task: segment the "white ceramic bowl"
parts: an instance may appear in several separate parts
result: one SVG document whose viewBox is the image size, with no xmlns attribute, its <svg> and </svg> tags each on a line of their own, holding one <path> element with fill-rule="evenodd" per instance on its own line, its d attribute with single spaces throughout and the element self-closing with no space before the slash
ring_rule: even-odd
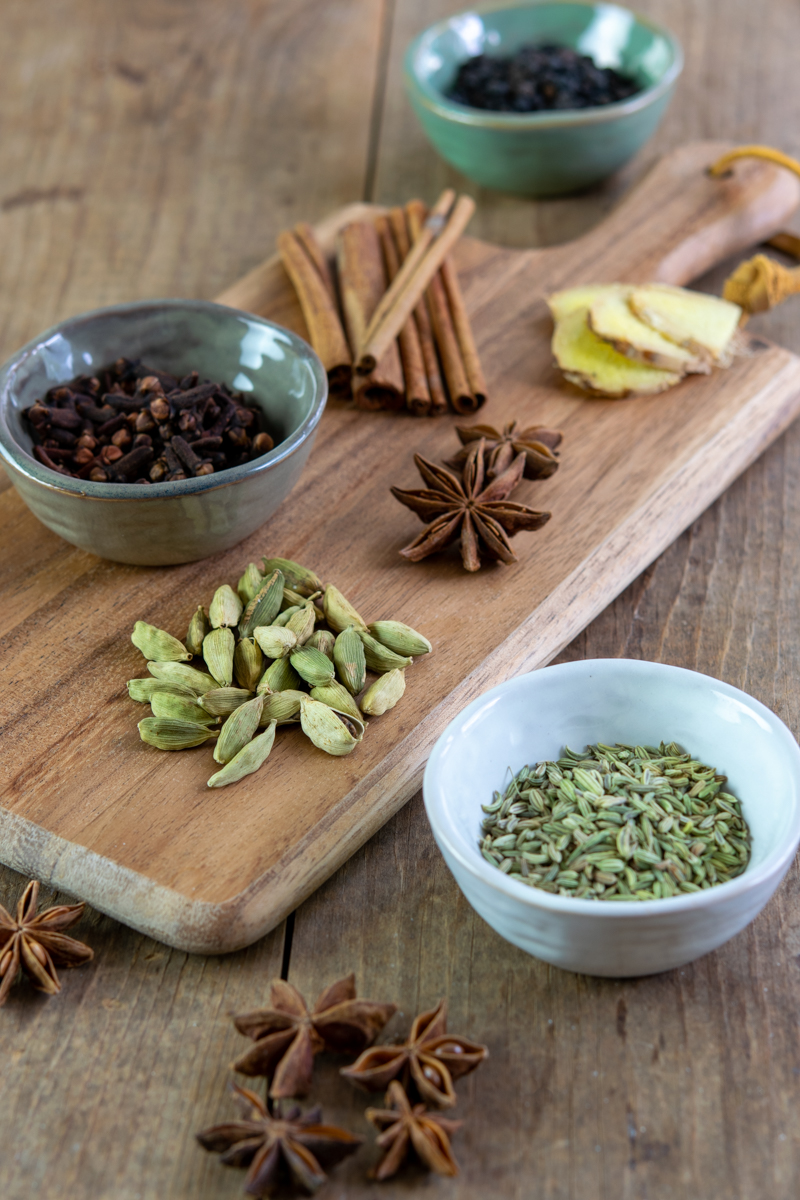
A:
<svg viewBox="0 0 800 1200">
<path fill-rule="evenodd" d="M 739 932 L 759 913 L 784 877 L 800 842 L 800 751 L 789 729 L 766 707 L 738 689 L 701 674 L 662 664 L 626 659 L 598 659 L 547 667 L 508 681 L 475 700 L 446 728 L 433 749 L 424 775 L 424 801 L 434 837 L 461 890 L 473 907 L 501 936 L 536 957 L 568 970 L 594 975 L 618 977 L 646 975 L 672 969 L 713 950 Z M 752 835 L 752 855 L 746 871 L 734 880 L 697 893 L 635 903 L 588 901 L 550 894 L 510 879 L 484 860 L 478 848 L 483 805 L 525 764 L 557 758 L 565 745 L 582 750 L 589 742 L 656 744 L 672 740 L 729 777 L 728 788 L 739 797 Z"/>
</svg>

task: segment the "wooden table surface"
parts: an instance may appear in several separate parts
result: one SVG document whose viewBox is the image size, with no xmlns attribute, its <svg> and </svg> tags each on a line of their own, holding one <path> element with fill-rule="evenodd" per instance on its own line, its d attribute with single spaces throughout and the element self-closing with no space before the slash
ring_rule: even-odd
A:
<svg viewBox="0 0 800 1200">
<path fill-rule="evenodd" d="M 329 981 L 354 969 L 361 995 L 398 1002 L 400 1011 L 387 1032 L 406 1032 L 414 1013 L 448 995 L 452 1030 L 490 1045 L 489 1062 L 459 1085 L 458 1115 L 468 1122 L 453 1144 L 462 1172 L 454 1181 L 410 1173 L 382 1186 L 368 1181 L 371 1144 L 334 1172 L 324 1196 L 392 1200 L 416 1191 L 446 1200 L 796 1200 L 800 1151 L 797 1104 L 800 1087 L 800 882 L 795 868 L 757 921 L 718 952 L 675 972 L 642 980 L 602 981 L 556 971 L 506 944 L 469 909 L 440 858 L 418 796 L 281 927 L 245 952 L 207 959 L 168 949 L 94 912 L 76 929 L 97 953 L 90 967 L 63 974 L 63 992 L 49 1001 L 20 985 L 0 1014 L 0 1196 L 106 1200 L 221 1200 L 241 1194 L 243 1176 L 199 1149 L 192 1133 L 230 1116 L 229 1063 L 242 1046 L 228 1014 L 261 1005 L 270 979 L 282 974 L 312 998 Z M 279 229 L 357 198 L 390 203 L 464 184 L 428 147 L 404 98 L 400 60 L 410 38 L 431 21 L 464 6 L 459 0 L 225 0 L 6 0 L 2 7 L 0 183 L 0 359 L 55 320 L 99 305 L 151 296 L 211 297 L 270 253 Z M 657 660 L 703 671 L 751 692 L 800 733 L 800 428 L 795 426 L 566 650 L 561 659 L 620 655 Z M 800 94 L 796 66 L 800 10 L 792 0 L 638 0 L 637 8 L 669 26 L 683 42 L 688 65 L 658 136 L 618 178 L 579 198 L 533 202 L 480 191 L 473 232 L 515 246 L 554 244 L 589 229 L 662 151 L 699 136 L 759 141 L 800 153 Z M 329 1117 L 365 1134 L 364 1097 L 338 1081 L 336 1059 L 318 1059 L 318 1095 Z M 800 352 L 800 300 L 751 325 Z M 12 908 L 26 881 L 0 867 L 0 902 Z M 5 613 L 8 637 L 23 614 Z"/>
</svg>

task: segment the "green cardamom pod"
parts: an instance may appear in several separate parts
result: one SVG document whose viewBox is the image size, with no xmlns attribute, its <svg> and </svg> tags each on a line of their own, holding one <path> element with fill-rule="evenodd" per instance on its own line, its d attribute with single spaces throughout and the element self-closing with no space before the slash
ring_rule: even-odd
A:
<svg viewBox="0 0 800 1200">
<path fill-rule="evenodd" d="M 280 570 L 275 570 L 264 581 L 258 592 L 249 602 L 242 615 L 239 625 L 239 633 L 241 637 L 248 637 L 252 636 L 254 629 L 260 626 L 271 624 L 279 612 L 283 596 L 284 578 Z"/>
<path fill-rule="evenodd" d="M 362 698 L 361 707 L 364 714 L 371 716 L 379 716 L 395 706 L 402 696 L 405 690 L 405 678 L 404 671 L 400 669 L 394 669 L 382 675 L 371 685 Z"/>
<path fill-rule="evenodd" d="M 334 659 L 334 653 L 335 637 L 330 631 L 324 630 L 316 630 L 307 641 L 305 645 L 319 650 L 327 656 L 332 662 Z"/>
<path fill-rule="evenodd" d="M 151 701 L 152 716 L 191 722 L 204 725 L 216 724 L 217 718 L 206 711 L 198 702 L 194 696 L 188 697 L 175 695 L 165 692 L 155 692 Z"/>
<path fill-rule="evenodd" d="M 186 646 L 192 655 L 202 655 L 202 643 L 205 636 L 209 631 L 210 627 L 204 606 L 198 606 L 190 621 L 186 638 Z"/>
<path fill-rule="evenodd" d="M 368 630 L 371 635 L 384 646 L 397 654 L 405 656 L 418 656 L 432 652 L 432 646 L 429 640 L 417 631 L 401 622 L 393 621 L 379 621 L 368 625 Z"/>
<path fill-rule="evenodd" d="M 364 647 L 355 626 L 351 625 L 336 637 L 334 646 L 333 659 L 339 679 L 351 694 L 358 695 L 364 687 L 366 680 L 366 660 Z"/>
<path fill-rule="evenodd" d="M 367 667 L 371 670 L 382 673 L 397 669 L 402 669 L 410 665 L 413 661 L 411 657 L 401 656 L 384 646 L 364 630 L 357 630 L 363 645 Z"/>
<path fill-rule="evenodd" d="M 254 597 L 264 583 L 264 577 L 256 564 L 250 563 L 243 574 L 240 578 L 237 585 L 237 590 L 243 604 L 247 605 Z"/>
<path fill-rule="evenodd" d="M 283 593 L 283 597 L 281 611 L 285 611 L 288 607 L 302 607 L 305 603 L 306 597 L 289 587 L 284 586 Z"/>
<path fill-rule="evenodd" d="M 209 620 L 212 628 L 229 627 L 236 627 L 243 611 L 243 604 L 239 596 L 227 583 L 217 589 L 209 607 Z"/>
<path fill-rule="evenodd" d="M 148 662 L 148 671 L 157 679 L 170 683 L 180 684 L 188 688 L 198 695 L 203 694 L 218 685 L 211 675 L 183 663 L 167 662 Z"/>
<path fill-rule="evenodd" d="M 320 686 L 331 682 L 335 677 L 334 668 L 327 656 L 317 650 L 303 646 L 290 655 L 291 664 L 301 677 L 312 686 Z"/>
<path fill-rule="evenodd" d="M 139 722 L 138 727 L 142 741 L 164 750 L 181 750 L 201 745 L 212 737 L 216 737 L 216 732 L 198 723 L 167 718 L 149 717 Z"/>
<path fill-rule="evenodd" d="M 297 612 L 292 615 L 285 628 L 294 634 L 299 645 L 304 645 L 314 632 L 316 616 L 313 604 L 309 601 Z"/>
<path fill-rule="evenodd" d="M 170 661 L 181 662 L 190 661 L 192 656 L 183 643 L 165 631 L 141 621 L 136 621 L 130 640 L 142 653 L 146 659 L 153 661 Z"/>
<path fill-rule="evenodd" d="M 284 587 L 281 616 L 289 609 L 295 610 L 304 607 L 310 603 L 313 608 L 316 621 L 323 621 L 325 618 L 323 610 L 315 602 L 317 596 L 321 595 L 321 592 L 312 593 L 309 597 L 304 596 L 288 587 Z"/>
<path fill-rule="evenodd" d="M 208 780 L 207 786 L 211 788 L 223 787 L 235 782 L 259 769 L 269 756 L 275 741 L 275 722 L 273 721 L 263 733 L 256 736 L 239 751 L 236 755 Z"/>
<path fill-rule="evenodd" d="M 324 584 L 314 572 L 291 560 L 280 558 L 265 558 L 263 560 L 265 575 L 275 570 L 280 570 L 284 576 L 288 586 L 302 595 L 307 596 L 314 592 L 322 592 Z"/>
<path fill-rule="evenodd" d="M 337 588 L 332 585 L 328 585 L 325 590 L 323 602 L 325 620 L 335 632 L 339 633 L 354 624 L 357 628 L 366 630 L 366 624 L 357 611 Z"/>
<path fill-rule="evenodd" d="M 312 698 L 324 703 L 336 711 L 355 718 L 361 720 L 362 714 L 354 699 L 345 687 L 336 680 L 328 684 L 311 688 L 310 694 Z"/>
<path fill-rule="evenodd" d="M 233 678 L 233 659 L 235 647 L 235 638 L 232 630 L 226 627 L 212 629 L 206 636 L 203 643 L 203 656 L 210 672 L 220 687 L 226 687 L 231 686 Z"/>
<path fill-rule="evenodd" d="M 286 609 L 282 612 L 273 620 L 272 625 L 280 627 L 286 627 L 289 621 L 293 615 L 301 610 L 301 606 L 295 605 Z"/>
<path fill-rule="evenodd" d="M 329 754 L 336 756 L 343 756 L 350 753 L 363 738 L 364 726 L 362 721 L 356 722 L 353 718 L 339 714 L 323 703 L 306 696 L 301 705 L 301 727 L 315 746 Z"/>
<path fill-rule="evenodd" d="M 299 722 L 299 716 L 301 704 L 306 697 L 306 693 L 297 690 L 289 689 L 285 691 L 263 696 L 263 705 L 260 723 L 263 725 L 274 719 L 280 725 Z"/>
<path fill-rule="evenodd" d="M 232 687 L 219 688 L 215 687 L 200 696 L 198 702 L 205 711 L 214 716 L 227 717 L 239 707 L 253 698 L 253 691 L 245 689 Z"/>
<path fill-rule="evenodd" d="M 258 696 L 238 707 L 224 722 L 214 749 L 214 760 L 221 764 L 229 762 L 253 737 L 258 729 L 263 703 L 262 696 Z"/>
<path fill-rule="evenodd" d="M 301 681 L 299 676 L 292 666 L 288 658 L 282 658 L 275 661 L 267 668 L 258 685 L 258 694 L 266 694 L 294 689 L 298 689 Z"/>
<path fill-rule="evenodd" d="M 253 632 L 253 636 L 266 657 L 274 660 L 288 656 L 296 649 L 298 642 L 296 635 L 288 629 L 275 625 L 257 627 Z"/>
<path fill-rule="evenodd" d="M 192 698 L 197 694 L 194 690 L 180 683 L 171 683 L 155 678 L 136 678 L 128 681 L 127 687 L 129 696 L 132 700 L 142 703 L 150 703 L 155 692 L 160 691 Z"/>
<path fill-rule="evenodd" d="M 264 666 L 264 659 L 261 649 L 253 639 L 243 639 L 236 644 L 234 652 L 234 675 L 241 687 L 254 692 L 263 672 Z"/>
</svg>

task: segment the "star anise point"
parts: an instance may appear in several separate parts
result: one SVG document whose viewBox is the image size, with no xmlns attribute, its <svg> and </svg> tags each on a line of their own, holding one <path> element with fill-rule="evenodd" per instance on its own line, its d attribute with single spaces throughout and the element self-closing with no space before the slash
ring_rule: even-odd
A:
<svg viewBox="0 0 800 1200">
<path fill-rule="evenodd" d="M 20 970 L 27 975 L 35 988 L 49 995 L 57 994 L 62 987 L 55 967 L 76 967 L 88 962 L 95 956 L 91 948 L 64 934 L 64 930 L 76 923 L 84 913 L 85 904 L 61 905 L 37 913 L 40 882 L 31 880 L 17 904 L 16 918 L 0 904 L 0 1007 L 4 1004 Z"/>
<path fill-rule="evenodd" d="M 307 1095 L 311 1088 L 314 1057 L 324 1050 L 357 1055 L 370 1045 L 396 1010 L 396 1005 L 356 999 L 355 978 L 351 975 L 334 983 L 322 992 L 311 1011 L 299 991 L 284 980 L 273 981 L 270 993 L 270 1007 L 235 1016 L 234 1023 L 238 1031 L 252 1039 L 255 1044 L 232 1064 L 233 1069 L 246 1075 L 271 1077 L 270 1098 L 280 1099 Z"/>
<path fill-rule="evenodd" d="M 453 1081 L 477 1068 L 488 1055 L 487 1047 L 447 1033 L 447 1003 L 443 999 L 434 1009 L 421 1013 L 414 1021 L 407 1040 L 399 1045 L 383 1044 L 365 1050 L 350 1067 L 342 1069 L 341 1073 L 352 1082 L 370 1092 L 382 1091 L 393 1080 L 399 1079 L 404 1086 L 412 1085 L 422 1100 L 439 1108 L 452 1107 L 456 1102 Z"/>
<path fill-rule="evenodd" d="M 458 1174 L 458 1167 L 450 1146 L 450 1138 L 462 1125 L 464 1121 L 447 1118 L 436 1112 L 428 1111 L 424 1103 L 412 1104 L 406 1092 L 397 1080 L 389 1082 L 384 1109 L 370 1108 L 365 1111 L 366 1118 L 380 1131 L 375 1143 L 385 1153 L 371 1174 L 380 1181 L 395 1175 L 411 1150 L 424 1166 L 439 1174 L 452 1177 Z"/>
<path fill-rule="evenodd" d="M 416 454 L 413 459 L 427 487 L 419 490 L 390 489 L 395 498 L 418 515 L 427 527 L 399 553 L 411 561 L 418 562 L 459 539 L 463 566 L 473 572 L 480 569 L 482 555 L 507 564 L 518 560 L 507 540 L 521 530 L 539 530 L 550 518 L 550 514 L 536 511 L 507 499 L 522 478 L 526 467 L 526 453 L 520 452 L 486 483 L 485 442 L 482 438 L 466 447 L 466 454 L 460 479 L 450 471 Z"/>
<path fill-rule="evenodd" d="M 364 1139 L 340 1128 L 322 1123 L 322 1113 L 318 1107 L 303 1113 L 297 1105 L 284 1112 L 267 1104 L 252 1090 L 232 1084 L 234 1097 L 243 1112 L 243 1118 L 211 1127 L 195 1135 L 202 1148 L 220 1153 L 220 1161 L 227 1165 L 249 1167 L 243 1191 L 249 1196 L 266 1197 L 286 1178 L 311 1195 L 327 1180 L 326 1168 L 332 1167 L 359 1148 Z"/>
<path fill-rule="evenodd" d="M 559 464 L 556 452 L 562 440 L 561 432 L 539 424 L 521 430 L 515 419 L 504 426 L 502 432 L 488 425 L 456 426 L 456 432 L 462 443 L 462 449 L 446 464 L 456 470 L 461 469 L 474 442 L 482 438 L 485 442 L 485 457 L 488 477 L 492 478 L 501 473 L 511 461 L 514 455 L 521 452 L 525 453 L 525 479 L 548 479 L 557 469 Z"/>
</svg>

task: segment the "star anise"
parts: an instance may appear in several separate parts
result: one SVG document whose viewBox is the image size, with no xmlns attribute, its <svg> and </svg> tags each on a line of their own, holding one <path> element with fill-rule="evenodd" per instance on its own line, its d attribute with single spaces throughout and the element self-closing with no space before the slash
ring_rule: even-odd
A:
<svg viewBox="0 0 800 1200">
<path fill-rule="evenodd" d="M 288 1178 L 307 1193 L 314 1194 L 326 1180 L 325 1168 L 330 1168 L 358 1149 L 364 1140 L 343 1129 L 321 1123 L 321 1108 L 315 1108 L 302 1115 L 299 1106 L 294 1106 L 284 1114 L 271 1113 L 262 1099 L 252 1091 L 232 1084 L 236 1100 L 243 1111 L 244 1119 L 213 1126 L 197 1134 L 197 1140 L 206 1150 L 220 1152 L 220 1161 L 227 1165 L 249 1168 L 244 1187 L 246 1196 L 267 1197 Z"/>
<path fill-rule="evenodd" d="M 562 441 L 562 435 L 560 431 L 537 425 L 522 429 L 518 429 L 518 422 L 514 420 L 504 426 L 502 433 L 493 427 L 481 424 L 467 427 L 456 427 L 456 432 L 462 444 L 462 448 L 446 465 L 461 471 L 467 458 L 471 443 L 483 438 L 485 442 L 485 454 L 487 477 L 491 480 L 504 472 L 518 453 L 525 453 L 524 477 L 528 479 L 542 479 L 550 477 L 558 468 L 559 462 L 554 452 Z"/>
<path fill-rule="evenodd" d="M 16 919 L 0 904 L 0 1006 L 3 1005 L 20 969 L 29 977 L 34 987 L 50 995 L 58 993 L 61 987 L 55 966 L 76 967 L 90 961 L 94 955 L 90 948 L 61 932 L 77 922 L 84 912 L 85 904 L 55 906 L 36 915 L 40 882 L 31 880 L 17 905 Z"/>
<path fill-rule="evenodd" d="M 408 1040 L 400 1045 L 382 1045 L 366 1050 L 352 1066 L 341 1070 L 342 1075 L 371 1092 L 383 1090 L 393 1080 L 399 1077 L 405 1088 L 412 1081 L 422 1099 L 441 1108 L 451 1107 L 457 1102 L 452 1081 L 473 1071 L 488 1055 L 487 1047 L 447 1033 L 447 1004 L 443 998 L 435 1009 L 420 1014 L 413 1023 Z"/>
<path fill-rule="evenodd" d="M 271 1076 L 270 1096 L 274 1099 L 307 1095 L 311 1087 L 314 1055 L 326 1050 L 354 1055 L 370 1045 L 396 1010 L 396 1005 L 357 999 L 353 974 L 323 990 L 311 1012 L 301 994 L 288 982 L 277 980 L 272 983 L 270 997 L 271 1007 L 236 1016 L 233 1021 L 238 1031 L 254 1040 L 255 1045 L 233 1063 L 233 1069 L 249 1076 Z"/>
<path fill-rule="evenodd" d="M 477 571 L 481 567 L 480 554 L 507 563 L 518 561 L 507 539 L 521 530 L 538 530 L 550 519 L 550 513 L 538 512 L 507 499 L 523 477 L 526 459 L 521 452 L 504 471 L 484 487 L 485 466 L 484 462 L 485 440 L 481 439 L 469 446 L 462 477 L 418 455 L 414 456 L 415 463 L 428 488 L 412 491 L 391 487 L 392 494 L 427 523 L 425 530 L 399 553 L 415 563 L 459 539 L 463 564 L 468 571 Z"/>
<path fill-rule="evenodd" d="M 422 1102 L 412 1106 L 405 1091 L 397 1081 L 391 1081 L 386 1098 L 387 1109 L 367 1109 L 365 1115 L 376 1128 L 382 1131 L 376 1140 L 377 1145 L 386 1152 L 373 1172 L 375 1179 L 382 1180 L 395 1174 L 411 1149 L 430 1170 L 446 1176 L 458 1175 L 458 1168 L 450 1146 L 450 1136 L 462 1125 L 464 1121 L 448 1119 L 436 1113 L 428 1112 Z"/>
</svg>

